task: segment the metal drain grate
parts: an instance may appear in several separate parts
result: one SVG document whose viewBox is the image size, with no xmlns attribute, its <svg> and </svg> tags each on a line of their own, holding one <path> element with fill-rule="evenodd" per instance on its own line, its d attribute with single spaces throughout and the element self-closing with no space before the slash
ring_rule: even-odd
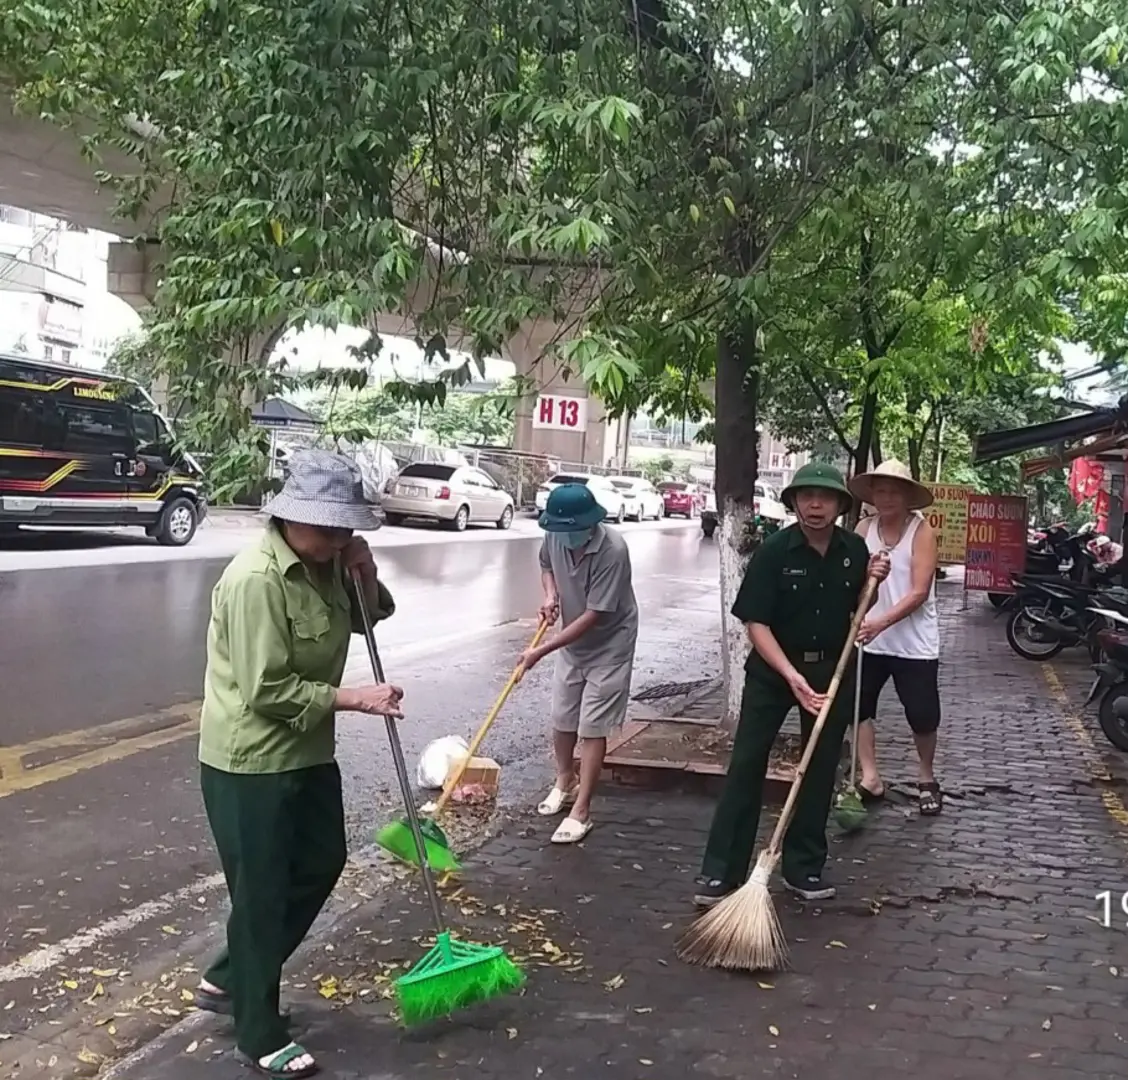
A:
<svg viewBox="0 0 1128 1080">
<path fill-rule="evenodd" d="M 714 680 L 708 679 L 700 679 L 691 682 L 675 683 L 664 683 L 645 689 L 634 696 L 633 700 L 639 702 L 647 702 L 665 699 L 690 694 L 709 685 Z"/>
</svg>

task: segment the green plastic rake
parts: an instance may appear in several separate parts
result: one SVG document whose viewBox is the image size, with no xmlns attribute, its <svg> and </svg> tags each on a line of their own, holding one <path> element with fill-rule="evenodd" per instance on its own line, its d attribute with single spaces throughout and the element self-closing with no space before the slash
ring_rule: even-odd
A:
<svg viewBox="0 0 1128 1080">
<path fill-rule="evenodd" d="M 427 854 L 427 846 L 416 807 L 405 760 L 395 721 L 391 716 L 384 717 L 395 768 L 437 936 L 437 942 L 408 973 L 395 981 L 394 985 L 403 1022 L 412 1025 L 443 1017 L 459 1009 L 519 989 L 525 982 L 525 975 L 506 955 L 501 948 L 456 941 L 446 927 L 437 890 Z M 373 672 L 378 683 L 386 682 L 363 588 L 358 580 L 355 589 Z"/>
</svg>

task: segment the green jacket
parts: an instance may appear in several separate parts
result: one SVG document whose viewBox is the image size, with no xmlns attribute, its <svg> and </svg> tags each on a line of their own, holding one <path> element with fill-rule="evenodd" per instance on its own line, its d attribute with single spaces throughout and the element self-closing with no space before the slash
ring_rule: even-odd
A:
<svg viewBox="0 0 1128 1080">
<path fill-rule="evenodd" d="M 213 591 L 200 736 L 199 761 L 213 768 L 231 773 L 275 773 L 332 762 L 335 754 L 334 695 L 344 672 L 351 634 L 364 632 L 343 571 L 335 564 L 332 576 L 321 580 L 311 575 L 274 526 L 268 526 L 260 543 L 234 557 Z M 394 600 L 381 582 L 367 598 L 374 623 L 394 613 Z"/>
</svg>

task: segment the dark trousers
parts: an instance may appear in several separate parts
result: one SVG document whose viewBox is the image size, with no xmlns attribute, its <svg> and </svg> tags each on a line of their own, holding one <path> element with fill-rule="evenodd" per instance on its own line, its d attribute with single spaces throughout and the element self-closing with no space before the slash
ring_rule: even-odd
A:
<svg viewBox="0 0 1128 1080">
<path fill-rule="evenodd" d="M 203 798 L 230 895 L 231 910 L 227 925 L 227 945 L 203 977 L 231 996 L 238 1049 L 256 1059 L 285 1047 L 291 1041 L 286 1024 L 279 1014 L 281 968 L 306 935 L 337 882 L 346 862 L 346 847 L 340 771 L 335 763 L 274 774 L 232 774 L 201 765 Z"/>
<path fill-rule="evenodd" d="M 774 672 L 753 670 L 746 674 L 740 718 L 724 788 L 713 818 L 701 874 L 731 885 L 742 885 L 747 877 L 756 840 L 770 750 L 790 709 L 798 707 L 788 687 Z M 831 805 L 843 738 L 852 719 L 854 679 L 851 667 L 843 681 L 802 783 L 793 819 L 785 835 L 782 851 L 782 872 L 788 880 L 799 884 L 808 877 L 820 875 L 827 859 L 826 824 Z M 798 667 L 816 693 L 826 690 L 838 658 Z M 800 718 L 804 746 L 813 727 L 814 717 L 801 711 Z"/>
</svg>

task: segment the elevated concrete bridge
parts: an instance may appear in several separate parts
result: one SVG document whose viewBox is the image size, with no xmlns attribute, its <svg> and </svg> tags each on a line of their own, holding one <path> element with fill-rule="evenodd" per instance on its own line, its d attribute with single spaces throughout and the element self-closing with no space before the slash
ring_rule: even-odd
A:
<svg viewBox="0 0 1128 1080">
<path fill-rule="evenodd" d="M 0 91 L 0 203 L 56 217 L 74 225 L 121 237 L 109 246 L 107 289 L 141 312 L 153 302 L 160 266 L 160 244 L 139 239 L 153 226 L 150 217 L 124 223 L 113 215 L 114 193 L 97 184 L 95 173 L 99 167 L 119 175 L 131 172 L 131 160 L 118 156 L 97 167 L 82 155 L 78 134 L 14 112 L 9 99 Z M 563 380 L 556 363 L 545 354 L 552 344 L 575 333 L 582 324 L 585 294 L 593 294 L 596 282 L 581 273 L 575 283 L 576 311 L 565 324 L 543 319 L 530 320 L 504 345 L 503 356 L 515 364 L 519 374 L 532 380 L 539 394 L 582 399 L 578 415 L 587 415 L 582 430 L 539 426 L 536 417 L 545 415 L 545 400 L 531 397 L 518 407 L 513 449 L 553 456 L 567 462 L 603 465 L 625 459 L 626 427 L 605 417 L 603 407 L 576 378 Z M 429 274 L 414 287 L 402 310 L 380 315 L 376 328 L 381 334 L 414 336 L 414 313 L 425 311 L 437 283 Z M 270 334 L 262 342 L 267 354 L 278 337 Z"/>
</svg>

